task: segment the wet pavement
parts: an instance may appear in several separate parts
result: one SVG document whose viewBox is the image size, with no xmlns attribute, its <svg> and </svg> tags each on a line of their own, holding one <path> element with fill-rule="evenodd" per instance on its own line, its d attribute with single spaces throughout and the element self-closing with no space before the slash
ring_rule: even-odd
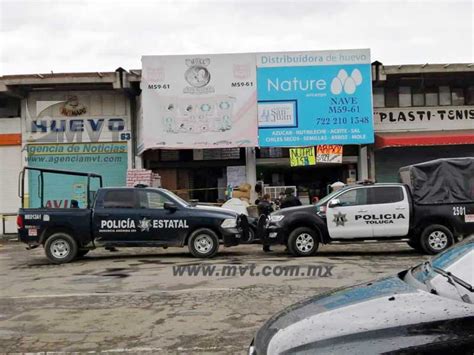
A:
<svg viewBox="0 0 474 355">
<path fill-rule="evenodd" d="M 14 242 L 0 241 L 0 352 L 59 352 L 166 353 L 192 354 L 201 353 L 244 353 L 256 331 L 272 314 L 295 302 L 337 287 L 347 286 L 394 274 L 428 258 L 413 250 L 404 243 L 332 245 L 322 246 L 315 257 L 294 258 L 286 254 L 282 246 L 275 247 L 271 253 L 264 253 L 259 245 L 246 245 L 230 248 L 221 248 L 219 256 L 210 260 L 193 259 L 185 249 L 173 248 L 168 249 L 132 248 L 111 252 L 103 250 L 92 251 L 85 257 L 69 264 L 55 265 L 48 262 L 41 247 L 27 252 L 24 245 Z M 173 275 L 177 267 L 185 265 L 215 267 L 217 271 L 213 276 L 203 276 Z M 300 276 L 279 274 L 283 266 L 302 266 Z M 235 266 L 236 275 L 221 275 L 224 267 Z M 309 266 L 321 268 L 312 277 L 304 273 Z M 276 273 L 266 277 L 261 274 L 265 267 Z M 251 276 L 248 268 L 253 265 L 254 272 Z"/>
</svg>

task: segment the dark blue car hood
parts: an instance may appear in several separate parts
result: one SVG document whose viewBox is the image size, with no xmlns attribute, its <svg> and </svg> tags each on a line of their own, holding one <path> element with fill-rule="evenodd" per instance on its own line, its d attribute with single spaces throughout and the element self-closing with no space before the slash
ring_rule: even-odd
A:
<svg viewBox="0 0 474 355">
<path fill-rule="evenodd" d="M 387 338 L 402 336 L 407 347 L 412 342 L 419 344 L 420 338 L 410 338 L 406 333 L 407 326 L 428 322 L 434 322 L 471 316 L 471 324 L 474 324 L 474 306 L 469 304 L 437 296 L 410 286 L 397 276 L 380 280 L 322 294 L 291 306 L 274 316 L 264 324 L 255 337 L 255 345 L 258 354 L 333 352 L 339 353 L 359 351 L 370 353 L 390 351 L 387 347 Z M 392 350 L 400 349 L 400 344 L 394 341 Z"/>
</svg>

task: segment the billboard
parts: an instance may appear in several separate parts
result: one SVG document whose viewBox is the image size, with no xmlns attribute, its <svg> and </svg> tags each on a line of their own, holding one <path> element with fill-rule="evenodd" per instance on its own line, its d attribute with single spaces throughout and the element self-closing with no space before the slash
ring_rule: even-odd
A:
<svg viewBox="0 0 474 355">
<path fill-rule="evenodd" d="M 399 108 L 376 108 L 374 112 L 374 124 L 376 132 L 419 131 L 436 131 L 459 130 L 468 130 L 473 128 L 474 120 L 474 106 L 441 106 L 437 107 L 421 107 Z"/>
<path fill-rule="evenodd" d="M 366 49 L 352 50 L 309 52 L 263 53 L 257 54 L 257 71 L 259 146 L 264 147 L 292 147 L 328 144 L 362 144 L 373 143 L 374 137 L 372 110 L 372 97 L 370 51 Z"/>
<path fill-rule="evenodd" d="M 29 94 L 25 104 L 25 111 L 22 136 L 24 143 L 68 143 L 126 141 L 131 139 L 130 128 L 130 109 L 127 97 L 122 93 L 111 91 L 102 91 L 98 92 L 88 91 L 56 91 L 52 92 L 34 92 Z"/>
<path fill-rule="evenodd" d="M 196 148 L 253 147 L 257 145 L 257 131 L 256 66 L 254 54 L 223 54 L 219 55 L 185 56 L 142 56 L 142 114 L 140 151 L 152 148 Z"/>
<path fill-rule="evenodd" d="M 94 173 L 102 175 L 104 186 L 125 186 L 127 169 L 127 142 L 118 142 L 116 143 L 86 143 L 64 144 L 30 144 L 26 146 L 27 154 L 26 160 L 29 167 L 34 167 Z M 79 201 L 79 207 L 84 208 L 86 204 L 87 178 L 79 176 L 68 176 L 52 174 L 44 174 L 44 206 L 52 208 L 68 208 L 72 199 Z M 40 201 L 38 187 L 38 173 L 32 170 L 28 175 L 29 207 L 36 208 L 40 206 Z M 91 186 L 92 191 L 99 187 L 96 179 Z"/>
</svg>

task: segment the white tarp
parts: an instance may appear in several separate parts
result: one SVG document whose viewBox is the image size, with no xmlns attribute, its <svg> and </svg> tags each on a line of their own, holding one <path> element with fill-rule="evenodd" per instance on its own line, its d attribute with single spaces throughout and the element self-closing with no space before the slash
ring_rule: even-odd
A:
<svg viewBox="0 0 474 355">
<path fill-rule="evenodd" d="M 257 126 L 256 63 L 254 54 L 222 54 L 218 55 L 160 56 L 142 56 L 142 79 L 143 139 L 144 149 L 157 148 L 211 148 L 234 147 L 253 147 L 257 145 Z"/>
</svg>

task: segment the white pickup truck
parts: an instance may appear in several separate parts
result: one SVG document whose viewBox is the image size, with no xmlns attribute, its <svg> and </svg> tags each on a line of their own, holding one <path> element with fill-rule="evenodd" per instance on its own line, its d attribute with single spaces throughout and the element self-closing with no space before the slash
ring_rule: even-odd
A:
<svg viewBox="0 0 474 355">
<path fill-rule="evenodd" d="M 399 240 L 406 239 L 409 245 L 418 250 L 430 254 L 439 253 L 463 237 L 474 234 L 474 158 L 463 158 L 459 159 L 440 160 L 400 169 L 401 180 L 408 183 L 393 183 L 381 184 L 367 183 L 348 186 L 325 197 L 316 205 L 287 208 L 273 213 L 267 218 L 261 217 L 258 224 L 258 236 L 267 244 L 285 244 L 294 256 L 303 256 L 315 254 L 320 243 L 329 243 L 333 241 L 349 241 L 372 240 L 385 241 L 391 239 Z"/>
</svg>

